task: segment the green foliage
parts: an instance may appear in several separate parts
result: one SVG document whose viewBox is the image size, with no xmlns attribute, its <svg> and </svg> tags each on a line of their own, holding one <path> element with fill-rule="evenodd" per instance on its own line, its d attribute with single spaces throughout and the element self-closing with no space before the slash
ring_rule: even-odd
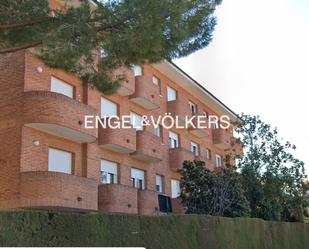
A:
<svg viewBox="0 0 309 249">
<path fill-rule="evenodd" d="M 252 217 L 262 218 L 266 220 L 287 221 L 302 221 L 302 207 L 304 204 L 304 181 L 306 178 L 304 171 L 304 163 L 293 156 L 292 151 L 295 150 L 295 146 L 288 142 L 283 142 L 278 137 L 278 132 L 269 125 L 260 120 L 258 116 L 241 115 L 242 125 L 236 130 L 240 134 L 242 142 L 244 146 L 244 156 L 239 162 L 238 167 L 240 170 L 246 197 L 250 203 Z"/>
<path fill-rule="evenodd" d="M 115 80 L 110 76 L 114 69 L 124 66 L 130 67 L 134 64 L 155 63 L 165 59 L 169 60 L 185 56 L 205 47 L 210 43 L 216 22 L 213 12 L 221 0 L 170 0 L 166 1 L 150 0 L 123 0 L 97 1 L 97 8 L 92 8 L 87 0 L 82 0 L 80 6 L 73 8 L 67 5 L 66 10 L 55 12 L 50 10 L 47 0 L 38 1 L 34 0 L 1 0 L 0 5 L 0 53 L 4 53 L 30 47 L 35 47 L 34 52 L 49 66 L 62 69 L 75 74 L 82 78 L 85 83 L 93 85 L 105 93 L 113 93 L 119 84 L 119 80 Z M 97 67 L 98 52 L 101 48 L 107 56 L 101 60 Z"/>
<path fill-rule="evenodd" d="M 309 247 L 309 225 L 296 223 L 265 222 L 259 219 L 241 218 L 227 218 L 198 215 L 141 216 L 129 215 L 105 215 L 91 214 L 85 215 L 79 214 L 40 212 L 1 212 L 0 217 L 0 246 L 34 246 L 47 247 L 51 246 L 62 247 L 92 247 L 96 246 L 103 247 L 145 247 L 149 249 L 196 249 L 200 248 L 215 249 L 225 248 L 234 249 L 297 249 Z"/>
<path fill-rule="evenodd" d="M 248 216 L 250 212 L 249 204 L 244 195 L 240 179 L 237 173 L 234 172 L 230 169 L 226 169 L 219 173 L 210 172 L 209 170 L 205 168 L 205 163 L 201 161 L 185 161 L 182 168 L 178 171 L 181 175 L 181 188 L 183 189 L 182 200 L 187 208 L 187 213 L 191 213 L 204 214 L 216 216 L 237 217 Z"/>
</svg>

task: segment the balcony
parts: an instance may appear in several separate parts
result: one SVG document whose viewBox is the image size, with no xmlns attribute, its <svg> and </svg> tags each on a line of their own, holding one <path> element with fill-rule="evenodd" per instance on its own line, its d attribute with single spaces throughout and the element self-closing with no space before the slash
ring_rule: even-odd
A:
<svg viewBox="0 0 309 249">
<path fill-rule="evenodd" d="M 118 184 L 101 184 L 98 188 L 98 209 L 100 213 L 121 213 L 138 214 L 138 190 L 129 186 Z"/>
<path fill-rule="evenodd" d="M 123 67 L 114 71 L 113 75 L 116 76 L 124 76 L 125 79 L 121 83 L 118 89 L 117 88 L 117 93 L 122 96 L 127 96 L 132 95 L 135 91 L 135 77 L 132 71 L 132 70 Z"/>
<path fill-rule="evenodd" d="M 80 143 L 87 143 L 94 142 L 97 137 L 97 129 L 86 129 L 83 124 L 85 115 L 97 115 L 97 111 L 93 108 L 61 94 L 47 91 L 31 91 L 27 92 L 24 92 L 23 103 L 23 121 L 26 126 L 57 136 L 61 137 Z"/>
<path fill-rule="evenodd" d="M 177 197 L 179 198 L 175 198 L 171 199 L 172 203 L 172 212 L 178 214 L 185 214 L 187 209 L 182 203 L 181 197 Z"/>
<path fill-rule="evenodd" d="M 223 129 L 217 128 L 219 129 L 213 129 L 212 131 L 213 137 L 213 141 L 214 145 L 218 147 L 220 149 L 226 150 L 231 148 L 231 134 L 227 131 Z"/>
<path fill-rule="evenodd" d="M 158 192 L 153 191 L 149 190 L 138 190 L 138 214 L 141 215 L 152 215 L 157 214 L 161 211 L 159 211 Z"/>
<path fill-rule="evenodd" d="M 185 124 L 185 117 L 188 116 L 188 117 L 192 115 L 191 114 L 190 108 L 188 104 L 184 102 L 182 102 L 178 99 L 175 99 L 177 100 L 167 102 L 167 112 L 170 113 L 173 118 L 176 119 L 177 116 L 178 118 L 178 124 L 182 126 L 186 125 Z"/>
<path fill-rule="evenodd" d="M 243 156 L 243 148 L 241 143 L 237 138 L 233 137 L 231 139 L 231 148 L 237 156 Z"/>
<path fill-rule="evenodd" d="M 120 153 L 127 154 L 132 153 L 136 151 L 136 130 L 132 128 L 128 129 L 113 129 L 108 127 L 104 128 L 100 126 L 99 127 L 99 131 L 98 144 L 102 147 L 109 150 Z"/>
<path fill-rule="evenodd" d="M 98 181 L 91 179 L 57 172 L 39 171 L 35 171 L 31 172 L 26 172 L 20 173 L 20 183 L 21 205 L 22 208 L 42 209 L 63 211 L 61 210 L 84 212 L 97 211 L 98 207 Z"/>
<path fill-rule="evenodd" d="M 160 98 L 159 86 L 155 85 L 152 81 L 152 77 L 140 76 L 136 76 L 135 79 L 135 93 L 129 97 L 131 101 L 141 106 L 146 109 L 151 110 L 159 108 L 160 102 Z"/>
<path fill-rule="evenodd" d="M 201 138 L 205 137 L 209 135 L 209 130 L 205 128 L 197 128 L 203 126 L 207 126 L 207 119 L 203 117 L 201 117 L 205 115 L 199 114 L 197 115 L 196 115 L 192 123 L 194 124 L 194 126 L 190 126 L 188 129 L 189 132 L 193 135 L 199 138 Z M 200 118 L 197 117 L 200 116 Z"/>
<path fill-rule="evenodd" d="M 152 133 L 145 131 L 137 131 L 136 134 L 136 152 L 132 153 L 132 157 L 143 161 L 150 162 L 158 162 L 162 160 L 162 149 L 161 138 L 160 138 L 156 136 Z"/>
<path fill-rule="evenodd" d="M 194 154 L 190 151 L 180 147 L 181 148 L 169 149 L 169 159 L 170 169 L 175 171 L 180 168 L 182 168 L 184 160 L 185 161 L 193 161 L 195 158 Z"/>
<path fill-rule="evenodd" d="M 147 190 L 141 190 L 124 185 L 118 184 L 101 184 L 98 188 L 98 202 L 99 204 L 98 209 L 100 213 L 113 213 L 128 214 L 151 215 L 159 212 L 158 192 Z"/>
</svg>

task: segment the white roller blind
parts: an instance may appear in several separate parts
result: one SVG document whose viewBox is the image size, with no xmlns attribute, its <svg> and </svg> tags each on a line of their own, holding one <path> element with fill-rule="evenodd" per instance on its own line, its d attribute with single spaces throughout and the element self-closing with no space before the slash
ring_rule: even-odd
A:
<svg viewBox="0 0 309 249">
<path fill-rule="evenodd" d="M 139 170 L 139 169 L 132 168 L 131 171 L 131 177 L 134 178 L 144 180 L 144 174 L 145 174 L 143 170 Z"/>
<path fill-rule="evenodd" d="M 198 144 L 194 143 L 195 142 L 191 142 L 191 150 L 194 154 L 195 156 L 199 156 L 199 148 Z"/>
<path fill-rule="evenodd" d="M 220 155 L 216 154 L 216 167 L 221 167 L 222 165 L 222 157 Z"/>
<path fill-rule="evenodd" d="M 117 104 L 116 104 L 111 101 L 104 98 L 101 98 L 101 118 L 113 116 L 117 116 Z"/>
<path fill-rule="evenodd" d="M 51 78 L 51 91 L 54 92 L 60 93 L 71 98 L 73 98 L 73 86 L 70 85 L 56 78 L 52 77 Z"/>
<path fill-rule="evenodd" d="M 133 68 L 134 76 L 141 76 L 142 74 L 142 67 L 138 65 L 134 65 Z"/>
<path fill-rule="evenodd" d="M 180 182 L 177 180 L 172 179 L 171 182 L 171 190 L 172 198 L 176 198 L 180 196 L 181 192 L 180 191 Z"/>
<path fill-rule="evenodd" d="M 109 161 L 105 160 L 101 160 L 101 171 L 102 171 L 116 175 L 117 175 L 117 163 L 116 163 Z"/>
<path fill-rule="evenodd" d="M 179 146 L 179 138 L 178 134 L 171 131 L 169 131 L 169 138 L 170 144 L 170 148 L 178 148 Z"/>
<path fill-rule="evenodd" d="M 131 168 L 131 178 L 133 178 L 135 182 L 135 186 L 133 187 L 137 187 L 143 189 L 145 188 L 145 172 L 143 170 L 139 170 L 134 168 Z M 138 182 L 140 182 L 141 180 L 141 186 L 138 186 Z"/>
<path fill-rule="evenodd" d="M 55 149 L 50 148 L 49 150 L 48 159 L 48 171 L 59 172 L 70 174 L 71 174 L 72 162 L 72 153 L 67 152 Z"/>
<path fill-rule="evenodd" d="M 173 89 L 169 87 L 167 87 L 167 101 L 172 101 L 176 100 L 176 91 Z"/>
<path fill-rule="evenodd" d="M 163 177 L 160 175 L 156 175 L 156 185 L 157 189 L 155 189 L 159 192 L 163 192 Z"/>
<path fill-rule="evenodd" d="M 139 130 L 143 130 L 142 121 L 142 117 L 139 115 L 135 113 L 131 112 L 130 114 L 131 118 L 131 124 L 134 129 Z"/>
</svg>

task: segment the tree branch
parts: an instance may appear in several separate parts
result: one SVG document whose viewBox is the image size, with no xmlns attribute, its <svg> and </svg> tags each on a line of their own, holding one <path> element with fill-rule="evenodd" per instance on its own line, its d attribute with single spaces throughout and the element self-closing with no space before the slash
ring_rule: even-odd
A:
<svg viewBox="0 0 309 249">
<path fill-rule="evenodd" d="M 42 42 L 40 41 L 36 42 L 30 43 L 16 47 L 9 48 L 3 49 L 0 50 L 0 54 L 10 53 L 19 51 L 25 49 L 35 47 L 42 44 Z"/>
</svg>

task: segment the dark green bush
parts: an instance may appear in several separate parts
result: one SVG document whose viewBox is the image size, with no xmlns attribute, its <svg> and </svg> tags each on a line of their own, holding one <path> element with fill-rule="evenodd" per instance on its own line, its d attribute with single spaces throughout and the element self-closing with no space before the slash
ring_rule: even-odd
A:
<svg viewBox="0 0 309 249">
<path fill-rule="evenodd" d="M 149 249 L 194 249 L 198 248 L 213 249 L 269 249 L 296 249 L 309 248 L 309 225 L 298 223 L 266 222 L 260 219 L 240 218 L 226 218 L 197 215 L 145 216 L 125 215 L 72 214 L 66 213 L 34 212 L 1 212 L 0 217 L 0 246 L 123 246 L 143 246 Z"/>
</svg>

